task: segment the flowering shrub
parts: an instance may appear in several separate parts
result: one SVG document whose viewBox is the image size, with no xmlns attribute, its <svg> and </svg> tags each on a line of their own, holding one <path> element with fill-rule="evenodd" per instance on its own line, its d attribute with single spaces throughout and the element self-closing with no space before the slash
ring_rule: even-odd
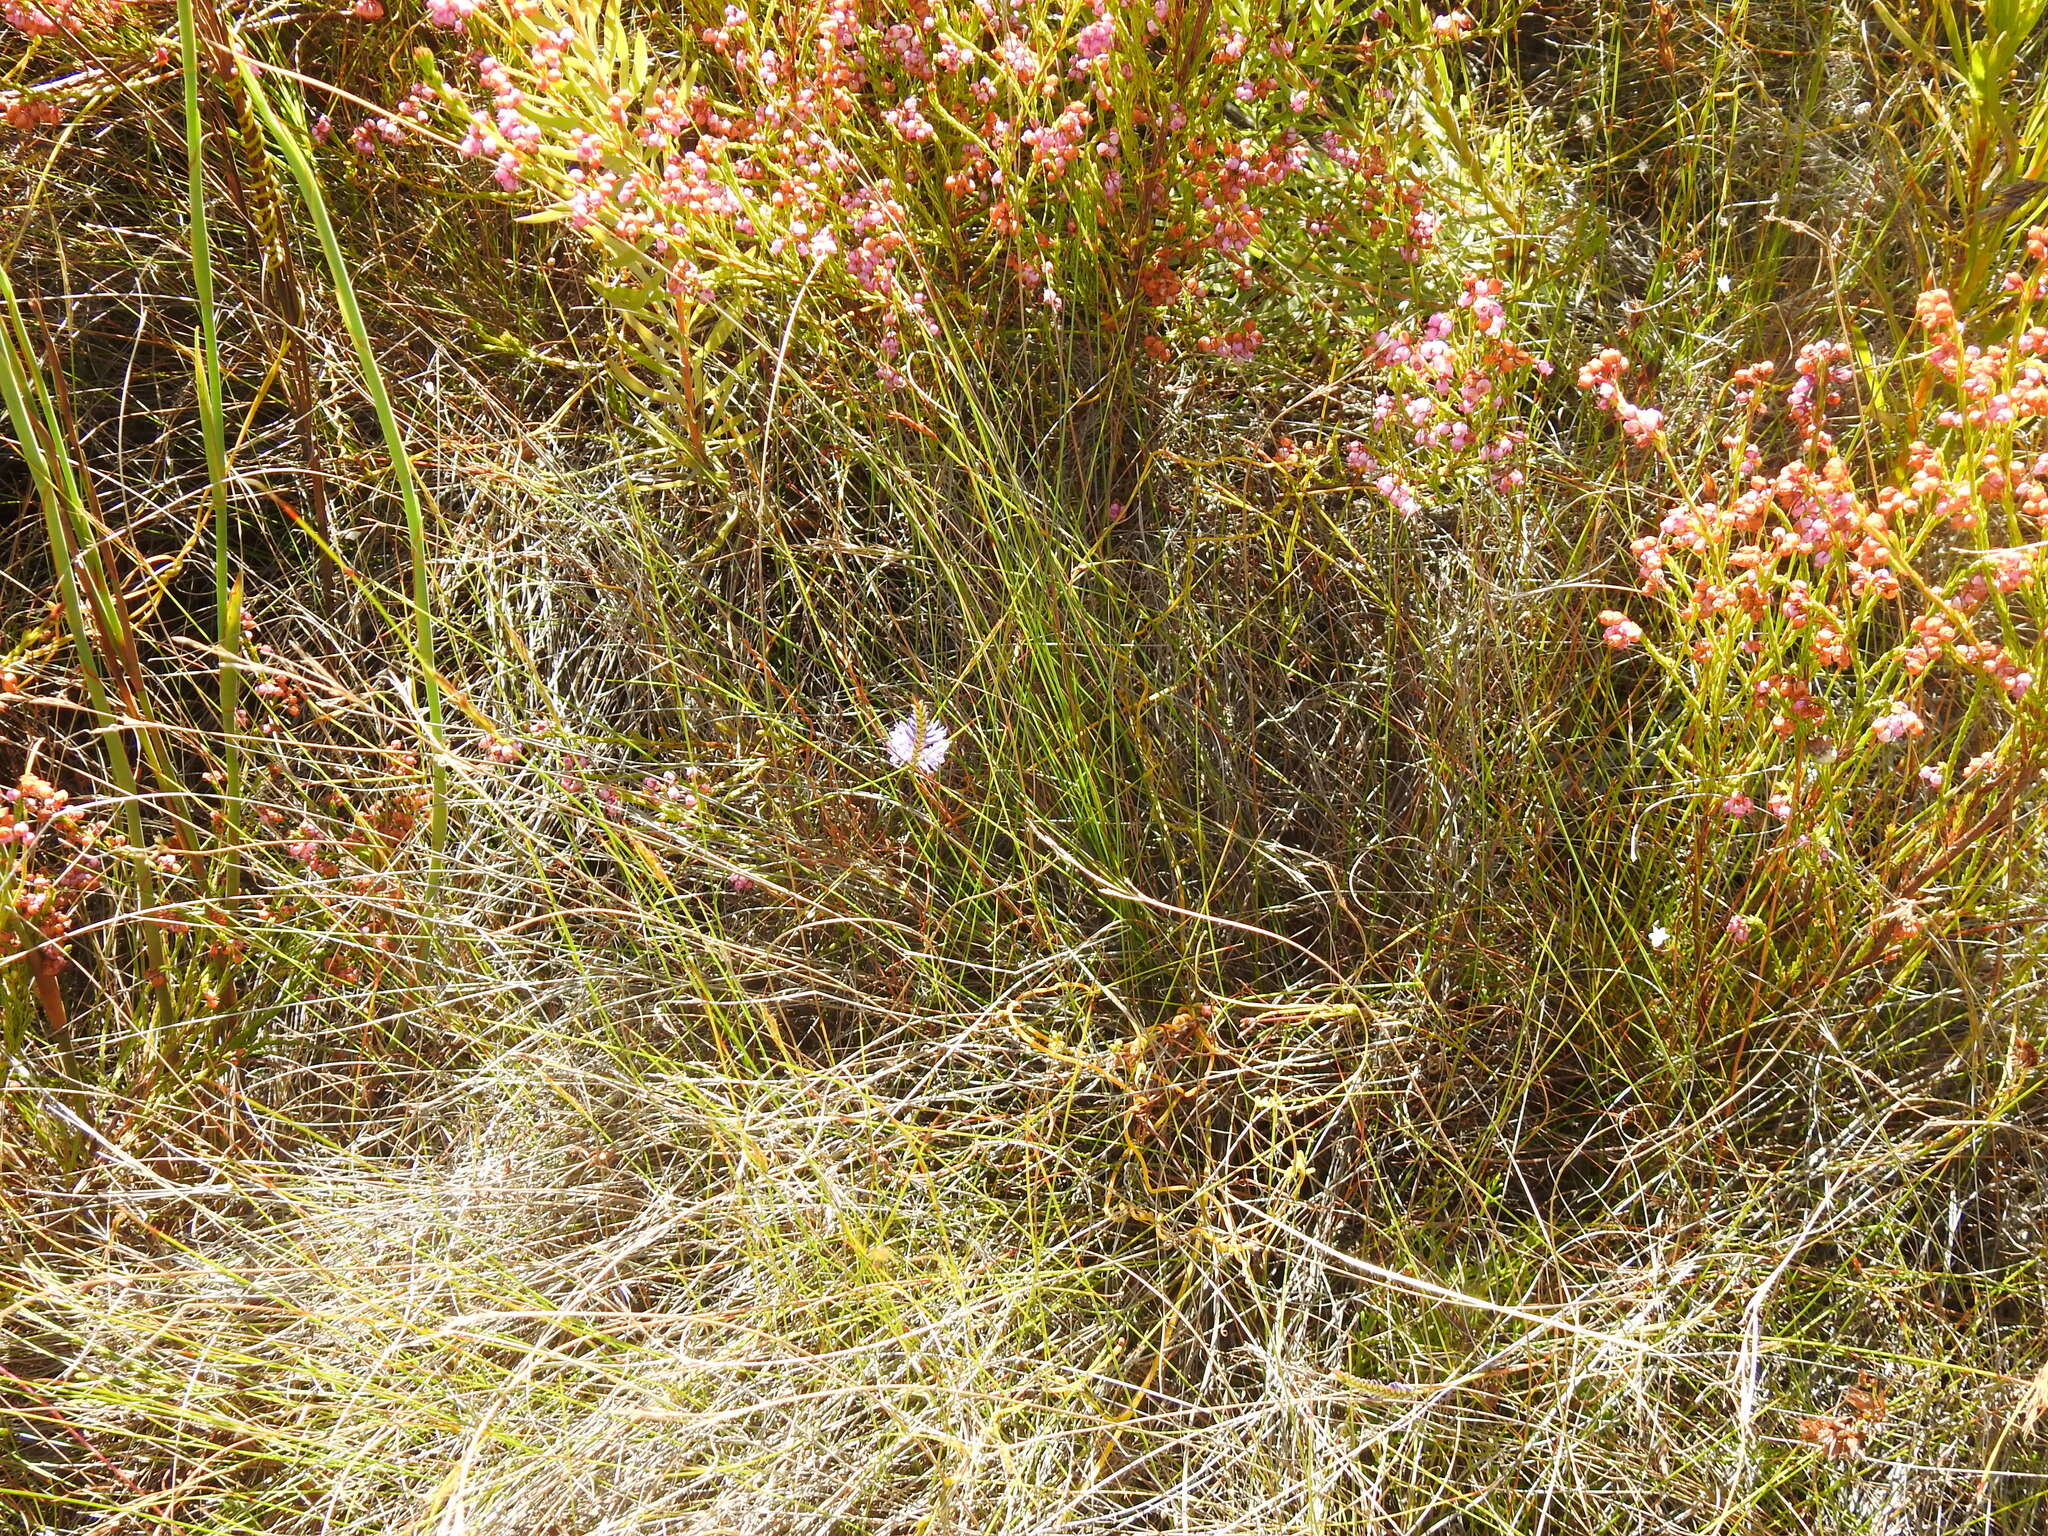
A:
<svg viewBox="0 0 2048 1536">
<path fill-rule="evenodd" d="M 1456 302 L 1413 323 L 1384 325 L 1373 332 L 1338 412 L 1351 429 L 1322 439 L 1284 434 L 1266 451 L 1267 460 L 1300 491 L 1317 492 L 1347 481 L 1405 519 L 1419 518 L 1433 503 L 1453 501 L 1460 493 L 1514 494 L 1525 485 L 1521 389 L 1530 374 L 1548 375 L 1553 367 L 1508 335 L 1508 291 L 1503 279 L 1468 273 Z"/>
<path fill-rule="evenodd" d="M 1274 477 L 1335 506 L 1418 517 L 1442 499 L 1517 491 L 1524 479 L 1518 388 L 1539 360 L 1510 335 L 1507 287 L 1475 258 L 1491 233 L 1429 180 L 1446 162 L 1401 95 L 1474 29 L 1465 13 L 1290 12 L 1262 3 L 1222 13 L 1174 0 L 1017 6 L 991 0 L 707 8 L 630 20 L 574 0 L 430 0 L 416 8 L 358 0 L 326 6 L 319 27 L 375 40 L 408 25 L 439 48 L 417 52 L 418 78 L 366 113 L 353 89 L 317 98 L 306 125 L 327 159 L 374 171 L 403 147 L 453 150 L 460 175 L 582 239 L 636 384 L 668 407 L 699 464 L 727 470 L 766 434 L 836 452 L 852 435 L 814 432 L 821 413 L 869 430 L 886 421 L 958 455 L 956 424 L 991 400 L 1037 417 L 1015 442 L 1086 397 L 1106 420 L 1175 392 L 1211 390 L 1231 408 L 1174 416 L 1220 429 L 1185 459 L 1239 460 L 1247 432 Z M 334 938 L 335 976 L 373 982 L 380 971 L 326 892 L 384 875 L 391 860 L 377 792 L 332 804 L 270 785 L 236 812 L 258 846 L 240 870 L 242 900 Z M 319 738 L 327 709 L 283 658 L 255 644 L 236 728 L 252 761 L 291 761 L 295 746 Z M 70 0 L 83 30 L 33 38 L 28 48 L 168 62 L 163 0 Z M 1214 494 L 1214 472 L 1146 471 L 1128 460 L 1103 477 L 1109 523 L 1170 500 L 1186 526 L 1212 514 L 1229 540 L 1249 525 Z M 645 800 L 663 823 L 702 823 L 702 787 L 648 779 L 641 792 L 578 769 L 559 785 L 605 833 L 625 838 Z M 947 726 L 916 713 L 884 737 L 888 761 L 950 790 Z M 485 726 L 468 768 L 531 793 L 524 743 Z M 198 915 L 210 895 L 181 863 L 135 900 Z M 1016 579 L 1032 591 L 1073 564 L 1059 525 Z M 217 58 L 199 89 L 250 126 L 240 79 Z M 1235 634 L 1243 599 L 1204 579 L 1201 620 Z M 1195 625 L 1159 640 L 1237 668 Z M 1319 400 L 1315 412 L 1268 417 L 1261 393 Z M 241 154 L 251 172 L 275 173 L 253 125 Z M 1168 437 L 1159 415 L 1130 431 L 1156 447 Z M 290 205 L 275 195 L 247 199 L 252 220 Z M 1126 623 L 1113 616 L 1098 633 L 1120 655 Z M 1049 776 L 1071 771 L 1071 754 L 1044 754 Z M 228 47 L 249 41 L 225 14 Z M 1146 686 L 1161 714 L 1179 704 Z M 299 88 L 271 76 L 279 102 Z"/>
<path fill-rule="evenodd" d="M 1512 463 L 1527 434 L 1513 424 L 1512 386 L 1525 369 L 1548 375 L 1552 366 L 1507 337 L 1506 285 L 1500 278 L 1466 275 L 1455 309 L 1431 314 L 1419 328 L 1377 331 L 1370 359 L 1383 385 L 1374 402 L 1369 431 L 1343 448 L 1346 468 L 1368 481 L 1401 513 L 1412 516 L 1422 508 L 1415 488 L 1396 466 L 1404 466 L 1411 475 L 1421 466 L 1436 474 L 1478 468 L 1502 494 L 1522 487 L 1525 473 Z"/>
<path fill-rule="evenodd" d="M 748 432 L 744 394 L 827 397 L 917 416 L 946 391 L 950 353 L 933 343 L 950 332 L 987 357 L 1002 341 L 1074 327 L 1165 359 L 1246 363 L 1266 344 L 1261 314 L 1291 304 L 1287 280 L 1343 267 L 1344 282 L 1318 286 L 1385 313 L 1373 283 L 1404 285 L 1444 230 L 1414 172 L 1408 130 L 1372 108 L 1409 52 L 1456 42 L 1469 17 L 1406 37 L 1384 12 L 1365 29 L 1253 7 L 1226 25 L 1184 0 L 1046 7 L 919 0 L 877 9 L 837 0 L 821 8 L 731 4 L 695 18 L 659 71 L 644 45 L 575 0 L 436 1 L 429 20 L 461 34 L 475 86 L 452 84 L 429 62 L 426 84 L 357 134 L 365 150 L 433 120 L 503 187 L 584 233 L 600 256 L 605 294 L 638 337 L 638 380 L 677 408 L 695 445 L 712 453 Z M 1496 294 L 1476 288 L 1465 300 L 1481 325 Z"/>
<path fill-rule="evenodd" d="M 127 18 L 130 8 L 127 0 L 0 0 L 0 21 L 33 38 L 79 37 L 89 32 L 107 28 Z"/>
<path fill-rule="evenodd" d="M 1642 605 L 1601 612 L 1602 641 L 1617 652 L 1646 651 L 1684 702 L 1666 742 L 1667 760 L 1701 822 L 1696 944 L 1738 946 L 1766 936 L 1788 968 L 1813 945 L 1854 962 L 1915 954 L 2037 828 L 2029 821 L 2042 787 L 2043 550 L 2048 548 L 2048 330 L 2030 316 L 2048 270 L 2048 229 L 2027 235 L 2027 265 L 2004 282 L 2016 301 L 1968 333 L 1948 293 L 1930 288 L 1916 304 L 1917 355 L 1904 362 L 1913 404 L 1898 422 L 1872 404 L 1900 387 L 1840 339 L 1800 347 L 1784 382 L 1770 361 L 1735 371 L 1719 469 L 1690 476 L 1674 460 L 1659 414 L 1626 398 L 1620 354 L 1603 351 L 1578 378 L 1641 452 L 1670 473 L 1666 515 L 1631 544 Z M 1838 423 L 1861 404 L 1867 445 L 1857 453 L 1837 442 Z M 1893 428 L 1907 441 L 1886 460 L 1881 440 Z"/>
<path fill-rule="evenodd" d="M 12 917 L 16 943 L 8 946 L 10 954 L 18 944 L 37 978 L 53 977 L 65 964 L 64 943 L 73 925 L 76 906 L 101 885 L 105 858 L 97 849 L 108 834 L 104 824 L 89 824 L 67 795 L 30 770 L 4 792 L 4 808 L 0 808 L 0 847 L 10 851 L 0 855 L 0 889 Z"/>
</svg>

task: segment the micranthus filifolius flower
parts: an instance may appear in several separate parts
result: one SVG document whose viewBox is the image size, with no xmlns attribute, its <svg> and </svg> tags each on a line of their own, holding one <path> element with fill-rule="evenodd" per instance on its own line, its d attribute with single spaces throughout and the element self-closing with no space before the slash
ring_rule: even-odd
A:
<svg viewBox="0 0 2048 1536">
<path fill-rule="evenodd" d="M 910 715 L 898 721 L 888 732 L 886 744 L 891 763 L 898 768 L 911 768 L 920 774 L 933 775 L 943 765 L 951 745 L 950 732 L 943 722 L 931 716 L 920 706 Z"/>
</svg>

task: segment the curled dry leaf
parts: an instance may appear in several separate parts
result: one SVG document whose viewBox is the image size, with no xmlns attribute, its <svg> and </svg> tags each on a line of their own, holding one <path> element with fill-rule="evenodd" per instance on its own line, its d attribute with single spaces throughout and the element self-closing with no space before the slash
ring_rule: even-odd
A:
<svg viewBox="0 0 2048 1536">
<path fill-rule="evenodd" d="M 1799 1438 L 1804 1442 L 1817 1446 L 1829 1461 L 1856 1459 L 1863 1454 L 1874 1431 L 1888 1416 L 1886 1388 L 1883 1383 L 1865 1374 L 1859 1374 L 1857 1384 L 1847 1390 L 1835 1414 L 1803 1417 L 1799 1425 Z"/>
</svg>

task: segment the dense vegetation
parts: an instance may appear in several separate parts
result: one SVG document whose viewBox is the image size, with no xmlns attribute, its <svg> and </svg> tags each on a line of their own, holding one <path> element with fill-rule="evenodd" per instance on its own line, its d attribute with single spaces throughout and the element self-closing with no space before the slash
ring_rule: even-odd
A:
<svg viewBox="0 0 2048 1536">
<path fill-rule="evenodd" d="M 1252 1533 L 2032 1533 L 2048 1518 L 2048 1116 L 2042 1107 L 2048 660 L 2048 0 L 1492 0 L 1469 11 L 1345 0 L 700 0 L 623 9 L 584 0 L 0 0 L 0 487 L 11 510 L 0 610 L 0 1524 L 29 1533 Z"/>
</svg>

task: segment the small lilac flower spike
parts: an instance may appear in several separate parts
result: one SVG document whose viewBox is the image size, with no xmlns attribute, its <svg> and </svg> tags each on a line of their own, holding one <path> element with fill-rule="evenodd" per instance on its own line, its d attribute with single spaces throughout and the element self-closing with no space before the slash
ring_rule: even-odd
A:
<svg viewBox="0 0 2048 1536">
<path fill-rule="evenodd" d="M 951 736 L 944 723 L 926 714 L 921 705 L 912 714 L 897 722 L 888 733 L 887 746 L 892 764 L 899 768 L 910 767 L 921 773 L 934 774 L 943 763 L 951 745 Z"/>
</svg>

